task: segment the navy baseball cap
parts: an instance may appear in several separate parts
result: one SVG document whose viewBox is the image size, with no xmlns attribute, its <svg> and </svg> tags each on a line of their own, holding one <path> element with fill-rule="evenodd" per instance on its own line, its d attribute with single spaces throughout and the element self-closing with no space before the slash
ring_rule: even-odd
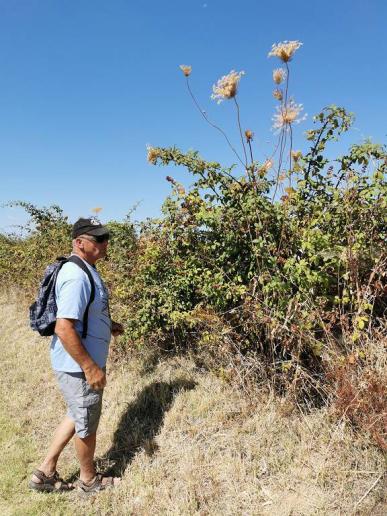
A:
<svg viewBox="0 0 387 516">
<path fill-rule="evenodd" d="M 83 234 L 87 234 L 89 235 L 96 236 L 109 235 L 109 231 L 107 227 L 103 225 L 94 219 L 90 219 L 80 218 L 74 223 L 72 231 L 72 237 L 75 238 Z"/>
</svg>

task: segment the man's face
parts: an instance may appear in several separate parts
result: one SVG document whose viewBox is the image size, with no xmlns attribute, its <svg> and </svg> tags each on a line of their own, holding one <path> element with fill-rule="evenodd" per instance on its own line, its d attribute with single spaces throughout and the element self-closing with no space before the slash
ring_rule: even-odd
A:
<svg viewBox="0 0 387 516">
<path fill-rule="evenodd" d="M 107 254 L 108 240 L 108 236 L 97 236 L 87 235 L 82 235 L 76 238 L 80 241 L 79 246 L 85 255 L 87 260 L 94 263 L 99 259 L 104 258 Z"/>
</svg>

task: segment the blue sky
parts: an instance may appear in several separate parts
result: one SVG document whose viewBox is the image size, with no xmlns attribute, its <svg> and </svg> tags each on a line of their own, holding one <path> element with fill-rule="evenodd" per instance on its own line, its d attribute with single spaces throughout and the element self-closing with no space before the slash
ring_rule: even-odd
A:
<svg viewBox="0 0 387 516">
<path fill-rule="evenodd" d="M 369 137 L 386 143 L 387 91 L 386 41 L 387 3 L 383 0 L 312 0 L 276 1 L 182 0 L 135 2 L 127 0 L 0 0 L 0 167 L 1 185 L 0 202 L 23 200 L 42 206 L 59 203 L 71 220 L 90 215 L 92 207 L 101 206 L 101 220 L 121 219 L 139 202 L 134 218 L 139 220 L 158 215 L 163 200 L 171 189 L 164 177 L 169 174 L 188 185 L 191 179 L 184 170 L 153 167 L 146 162 L 146 143 L 156 146 L 176 145 L 184 149 L 196 148 L 205 158 L 231 164 L 234 159 L 221 137 L 205 124 L 189 98 L 179 64 L 192 64 L 191 86 L 211 118 L 223 126 L 234 141 L 238 143 L 233 105 L 224 101 L 220 106 L 210 99 L 212 84 L 232 69 L 245 71 L 239 91 L 243 127 L 255 131 L 256 156 L 262 159 L 270 152 L 274 137 L 270 129 L 275 102 L 272 96 L 272 69 L 281 64 L 266 55 L 274 42 L 297 39 L 304 42 L 291 64 L 290 92 L 303 106 L 309 118 L 297 127 L 296 145 L 305 149 L 301 133 L 311 126 L 311 116 L 327 104 L 342 105 L 357 114 L 354 129 L 340 146 Z M 0 231 L 12 231 L 12 225 L 26 220 L 20 209 L 0 208 Z"/>
</svg>

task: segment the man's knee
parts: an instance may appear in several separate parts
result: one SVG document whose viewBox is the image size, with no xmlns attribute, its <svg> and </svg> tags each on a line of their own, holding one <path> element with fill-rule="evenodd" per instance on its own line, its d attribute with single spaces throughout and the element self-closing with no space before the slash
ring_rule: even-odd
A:
<svg viewBox="0 0 387 516">
<path fill-rule="evenodd" d="M 82 437 L 77 434 L 75 434 L 75 438 L 80 440 L 82 443 L 86 444 L 86 445 L 90 443 L 92 444 L 95 442 L 96 438 L 96 432 L 94 432 Z"/>
</svg>

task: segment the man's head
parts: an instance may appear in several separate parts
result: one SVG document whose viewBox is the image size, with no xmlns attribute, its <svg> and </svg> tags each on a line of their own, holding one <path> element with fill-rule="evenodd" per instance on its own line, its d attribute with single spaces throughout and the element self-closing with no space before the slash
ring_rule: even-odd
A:
<svg viewBox="0 0 387 516">
<path fill-rule="evenodd" d="M 109 229 L 93 219 L 79 218 L 75 223 L 72 230 L 73 242 L 73 251 L 84 259 L 89 263 L 94 264 L 97 260 L 106 256 L 109 237 Z"/>
</svg>

